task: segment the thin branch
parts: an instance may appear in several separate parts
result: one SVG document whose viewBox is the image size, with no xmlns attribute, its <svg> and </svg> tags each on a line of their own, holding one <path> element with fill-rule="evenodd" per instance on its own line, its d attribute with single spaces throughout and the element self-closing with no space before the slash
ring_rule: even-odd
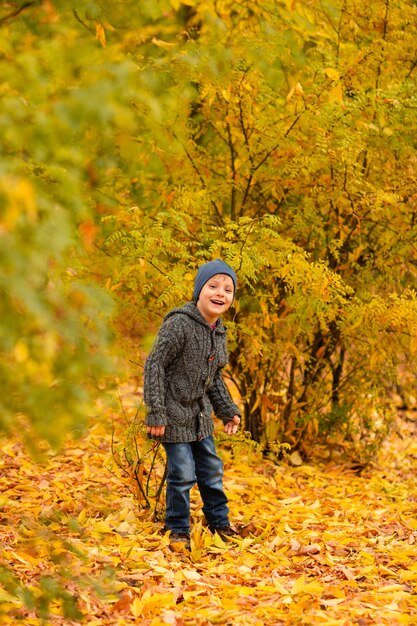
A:
<svg viewBox="0 0 417 626">
<path fill-rule="evenodd" d="M 236 191 L 236 161 L 235 163 L 236 155 L 235 150 L 232 138 L 231 130 L 229 122 L 226 126 L 227 129 L 228 144 L 230 151 L 231 162 L 232 172 L 232 179 L 231 202 L 231 217 L 232 221 L 235 221 L 235 217 Z"/>
<path fill-rule="evenodd" d="M 414 70 L 417 66 L 417 56 L 413 63 L 410 69 L 405 78 L 405 80 L 409 79 Z"/>
<path fill-rule="evenodd" d="M 135 492 L 128 484 L 122 483 L 133 497 L 137 497 L 137 495 Z M 120 478 L 117 474 L 107 467 L 106 470 L 108 473 L 119 481 L 122 482 Z"/>
<path fill-rule="evenodd" d="M 342 22 L 346 8 L 346 0 L 344 0 L 343 5 L 341 9 L 341 12 L 337 30 L 337 40 L 336 55 L 336 59 L 339 60 L 340 50 L 341 38 L 341 34 Z"/>
<path fill-rule="evenodd" d="M 388 26 L 388 18 L 389 4 L 389 0 L 385 0 L 385 5 L 384 26 L 382 39 L 385 44 L 387 38 Z M 376 81 L 375 88 L 378 89 L 379 87 L 379 82 L 382 72 L 382 66 L 384 55 L 384 46 L 382 46 L 381 51 L 380 59 L 378 64 Z M 375 110 L 373 118 L 374 120 L 376 117 L 376 112 Z"/>
<path fill-rule="evenodd" d="M 149 454 L 153 454 L 153 455 L 146 485 L 146 490 L 148 494 L 149 492 L 149 486 L 152 473 L 153 470 L 155 465 L 157 454 L 160 443 L 161 442 L 156 442 L 154 441 L 150 450 L 149 449 Z"/>
<path fill-rule="evenodd" d="M 151 508 L 150 502 L 141 483 L 140 479 L 138 475 L 138 467 L 142 466 L 140 461 L 138 461 L 135 465 L 134 472 L 135 478 L 142 496 L 144 497 L 146 504 L 146 508 Z"/>
<path fill-rule="evenodd" d="M 157 491 L 155 498 L 155 505 L 153 514 L 156 515 L 156 511 L 162 492 L 162 490 L 166 480 L 168 472 L 168 465 L 167 461 L 166 461 L 162 478 Z"/>
<path fill-rule="evenodd" d="M 248 178 L 241 205 L 241 210 L 244 209 L 249 192 L 252 183 L 254 171 L 254 162 L 249 143 L 249 137 L 244 122 L 243 115 L 242 102 L 240 97 L 239 99 L 239 116 L 240 124 L 244 138 L 244 141 L 247 149 L 248 155 L 249 160 L 251 164 L 250 173 Z"/>
<path fill-rule="evenodd" d="M 139 448 L 138 441 L 136 436 L 134 436 L 133 439 L 135 448 L 136 458 L 139 459 L 141 458 Z M 136 420 L 138 415 L 138 410 L 137 412 L 134 420 L 134 424 L 136 424 Z"/>
<path fill-rule="evenodd" d="M 193 168 L 197 174 L 204 188 L 207 189 L 207 185 L 192 156 L 189 152 L 187 148 L 174 132 L 175 138 L 182 146 Z M 216 214 L 218 217 L 221 225 L 223 225 L 223 219 L 221 214 L 215 202 L 211 198 L 210 202 L 214 209 Z"/>
<path fill-rule="evenodd" d="M 129 362 L 132 363 L 132 364 L 142 368 L 143 370 L 144 366 L 144 365 L 140 363 L 138 363 L 130 359 L 129 358 Z"/>
<path fill-rule="evenodd" d="M 251 232 L 255 224 L 258 220 L 259 219 L 253 219 L 249 229 L 248 230 L 244 239 L 242 242 L 239 254 L 240 254 L 240 264 L 238 268 L 238 271 L 240 271 L 242 267 L 243 257 L 243 251 L 248 239 Z"/>
<path fill-rule="evenodd" d="M 93 29 L 88 26 L 80 17 L 76 10 L 77 9 L 73 9 L 73 13 L 78 22 L 82 24 L 90 33 L 95 34 Z"/>
<path fill-rule="evenodd" d="M 17 17 L 25 10 L 38 3 L 37 1 L 33 1 L 31 2 L 27 2 L 21 6 L 11 13 L 0 19 L 0 25 L 2 25 L 12 20 Z"/>
<path fill-rule="evenodd" d="M 116 464 L 122 472 L 123 473 L 127 476 L 129 476 L 129 474 L 125 468 L 120 462 L 115 450 L 114 436 L 115 432 L 114 423 L 113 421 L 112 433 L 111 444 L 111 448 L 112 456 Z"/>
<path fill-rule="evenodd" d="M 144 258 L 146 261 L 147 262 L 166 278 L 173 284 L 175 282 L 170 278 L 171 277 L 167 274 L 156 265 L 153 261 L 149 259 L 144 257 L 140 257 L 140 258 Z"/>
<path fill-rule="evenodd" d="M 292 130 L 298 122 L 302 115 L 302 114 L 303 113 L 299 114 L 298 115 L 291 125 L 287 130 L 284 135 L 284 137 L 287 137 Z"/>
<path fill-rule="evenodd" d="M 232 382 L 241 396 L 243 395 L 242 389 L 240 384 L 239 383 L 239 382 L 233 375 L 230 369 L 227 369 L 227 370 L 224 375 L 225 377 L 226 378 Z"/>
<path fill-rule="evenodd" d="M 119 402 L 125 422 L 129 427 L 129 420 L 125 411 L 121 398 L 119 389 L 117 386 L 117 393 Z"/>
</svg>

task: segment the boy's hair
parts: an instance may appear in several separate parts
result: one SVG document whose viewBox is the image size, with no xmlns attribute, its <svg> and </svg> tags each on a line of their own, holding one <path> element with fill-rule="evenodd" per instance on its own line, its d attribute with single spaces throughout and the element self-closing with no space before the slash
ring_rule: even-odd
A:
<svg viewBox="0 0 417 626">
<path fill-rule="evenodd" d="M 206 282 L 215 275 L 222 274 L 228 275 L 232 279 L 234 288 L 234 295 L 235 295 L 237 283 L 237 277 L 235 271 L 230 266 L 220 259 L 217 259 L 204 264 L 199 267 L 197 273 L 194 284 L 193 297 L 193 301 L 197 302 L 201 291 Z"/>
</svg>

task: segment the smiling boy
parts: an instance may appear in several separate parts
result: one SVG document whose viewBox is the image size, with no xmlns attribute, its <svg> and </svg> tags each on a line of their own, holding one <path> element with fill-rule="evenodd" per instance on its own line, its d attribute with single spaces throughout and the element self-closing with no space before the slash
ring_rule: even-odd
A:
<svg viewBox="0 0 417 626">
<path fill-rule="evenodd" d="M 220 317 L 229 309 L 234 299 L 237 281 L 235 270 L 218 258 L 199 267 L 194 283 L 193 300 L 167 314 L 160 328 L 156 341 L 145 363 L 144 382 L 144 397 L 147 410 L 146 424 L 149 436 L 162 442 L 166 452 L 168 465 L 166 497 L 166 529 L 171 531 L 171 543 L 180 542 L 190 549 L 190 489 L 197 483 L 203 502 L 203 510 L 210 529 L 225 538 L 236 534 L 229 522 L 227 499 L 223 487 L 223 464 L 216 451 L 213 436 L 214 426 L 212 412 L 223 421 L 225 433 L 232 435 L 236 433 L 240 422 L 240 411 L 233 402 L 220 372 L 228 361 L 226 342 L 226 329 Z"/>
</svg>

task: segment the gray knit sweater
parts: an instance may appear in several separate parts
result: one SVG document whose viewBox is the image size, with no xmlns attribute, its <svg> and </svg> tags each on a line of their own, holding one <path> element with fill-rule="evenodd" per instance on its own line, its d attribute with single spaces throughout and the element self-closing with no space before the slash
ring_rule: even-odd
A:
<svg viewBox="0 0 417 626">
<path fill-rule="evenodd" d="M 144 376 L 144 398 L 147 409 L 147 426 L 165 426 L 165 435 L 158 439 L 164 442 L 189 442 L 212 435 L 214 426 L 212 416 L 212 411 L 226 423 L 232 419 L 234 415 L 240 415 L 239 409 L 233 402 L 222 378 L 221 369 L 228 363 L 228 355 L 226 345 L 226 330 L 220 318 L 213 330 L 192 301 L 182 307 L 172 310 L 164 319 L 153 347 L 145 363 Z"/>
</svg>

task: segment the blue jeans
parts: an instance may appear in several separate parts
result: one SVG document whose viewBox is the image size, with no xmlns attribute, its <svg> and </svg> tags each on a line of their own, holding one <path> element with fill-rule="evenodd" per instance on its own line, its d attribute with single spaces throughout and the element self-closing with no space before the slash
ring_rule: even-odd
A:
<svg viewBox="0 0 417 626">
<path fill-rule="evenodd" d="M 167 456 L 168 468 L 166 494 L 166 528 L 175 532 L 190 532 L 190 490 L 197 483 L 203 502 L 203 509 L 207 522 L 216 528 L 229 525 L 227 499 L 223 489 L 223 464 L 216 452 L 213 436 L 209 436 L 200 441 L 195 441 L 187 443 L 163 443 Z"/>
</svg>

